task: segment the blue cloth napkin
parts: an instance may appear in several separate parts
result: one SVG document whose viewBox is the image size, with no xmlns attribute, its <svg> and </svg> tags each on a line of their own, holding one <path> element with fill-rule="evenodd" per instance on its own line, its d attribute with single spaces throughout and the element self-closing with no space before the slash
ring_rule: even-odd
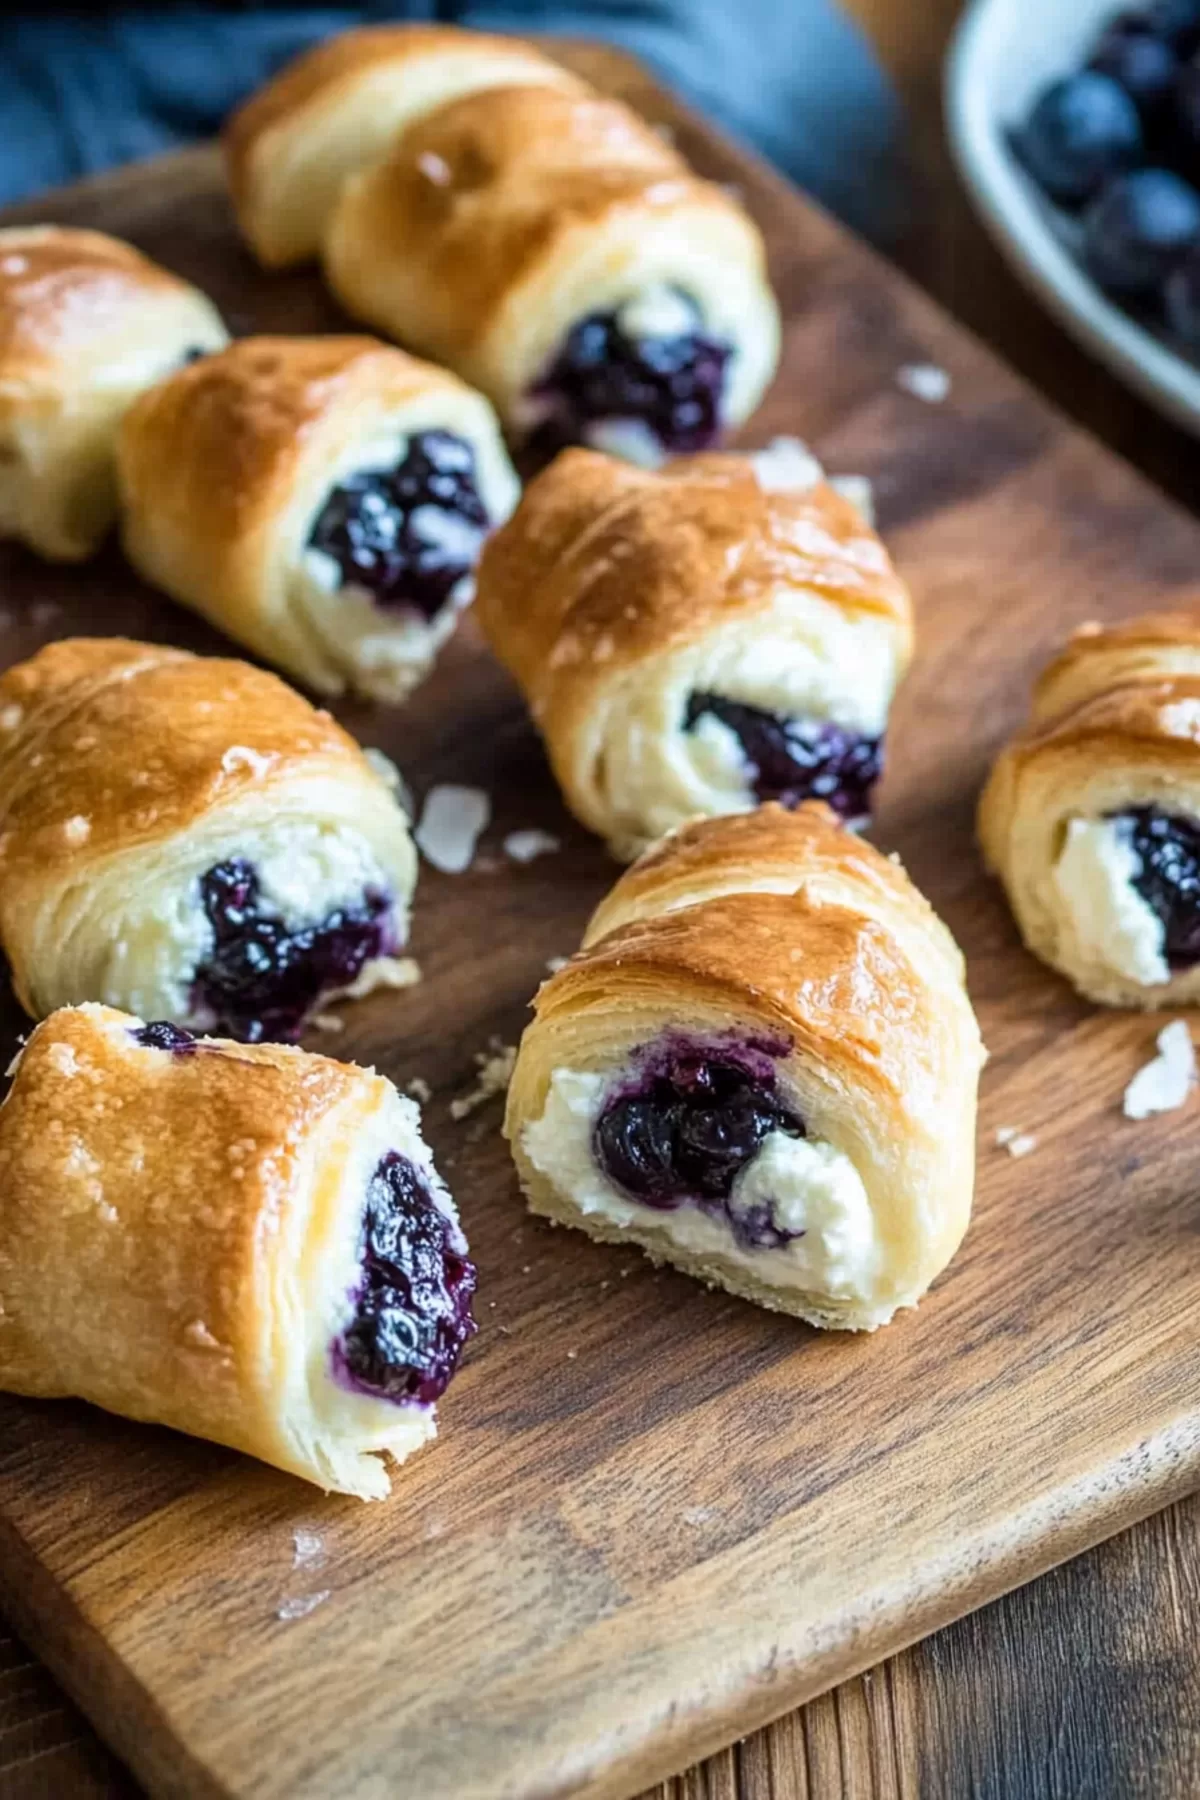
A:
<svg viewBox="0 0 1200 1800">
<path fill-rule="evenodd" d="M 859 32 L 831 0 L 552 0 L 516 0 L 503 4 L 419 1 L 349 7 L 196 7 L 120 8 L 97 15 L 51 11 L 0 18 L 0 204 L 136 157 L 213 135 L 229 110 L 298 51 L 351 25 L 397 18 L 451 21 L 504 32 L 542 31 L 603 38 L 628 48 L 711 117 L 756 147 L 849 223 L 878 240 L 887 240 L 897 219 L 896 105 Z"/>
</svg>

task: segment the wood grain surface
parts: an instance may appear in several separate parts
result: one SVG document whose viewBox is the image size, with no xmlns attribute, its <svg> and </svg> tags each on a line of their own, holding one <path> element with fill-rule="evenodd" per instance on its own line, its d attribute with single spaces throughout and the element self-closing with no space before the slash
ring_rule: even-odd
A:
<svg viewBox="0 0 1200 1800">
<path fill-rule="evenodd" d="M 551 873 L 482 866 L 458 882 L 425 875 L 415 945 L 428 979 L 414 995 L 360 1006 L 341 1046 L 435 1083 L 429 1123 L 484 1266 L 483 1333 L 446 1407 L 444 1441 L 412 1468 L 392 1506 L 350 1511 L 225 1454 L 67 1408 L 4 1405 L 0 1471 L 0 1576 L 21 1623 L 141 1772 L 164 1792 L 624 1793 L 1194 1484 L 1199 1455 L 1191 1342 L 1194 1116 L 1125 1127 L 1116 1103 L 1149 1038 L 1145 1021 L 1095 1017 L 1024 959 L 970 849 L 970 804 L 990 747 L 1022 708 L 1024 683 L 1046 646 L 1077 618 L 1130 611 L 1188 583 L 1200 548 L 1198 529 L 1041 409 L 962 336 L 770 178 L 639 85 L 635 95 L 709 172 L 739 181 L 767 226 L 789 321 L 786 371 L 753 431 L 810 435 L 834 468 L 873 474 L 889 540 L 917 588 L 923 654 L 901 704 L 879 838 L 898 847 L 965 942 L 994 1063 L 986 1077 L 980 1207 L 966 1251 L 920 1314 L 868 1342 L 831 1343 L 521 1219 L 490 1114 L 453 1128 L 444 1109 L 491 1030 L 512 1039 L 544 957 L 566 948 L 609 873 L 598 850 L 565 825 L 518 707 L 468 637 L 398 720 L 350 709 L 350 726 L 396 753 L 420 789 L 449 772 L 484 781 L 498 798 L 498 825 L 542 823 L 568 839 Z M 940 1686 L 910 1677 L 852 1684 L 807 1713 L 801 1759 L 795 1723 L 714 1760 L 685 1792 L 831 1792 L 869 1769 L 879 1792 L 934 1792 L 916 1745 Z M 240 326 L 313 327 L 332 320 L 310 280 L 261 281 L 232 247 L 210 165 L 197 155 L 145 182 L 102 183 L 55 212 L 127 234 L 208 287 Z M 7 658 L 67 629 L 128 629 L 203 644 L 194 624 L 138 590 L 116 560 L 68 576 L 14 556 L 4 564 Z M 303 1621 L 274 1617 L 294 1586 L 289 1533 L 319 1514 L 330 1599 Z M 950 405 L 929 410 L 895 390 L 895 367 L 918 357 L 943 363 L 956 379 Z M 1039 1152 L 1019 1164 L 986 1147 L 1002 1122 L 1039 1133 Z"/>
</svg>

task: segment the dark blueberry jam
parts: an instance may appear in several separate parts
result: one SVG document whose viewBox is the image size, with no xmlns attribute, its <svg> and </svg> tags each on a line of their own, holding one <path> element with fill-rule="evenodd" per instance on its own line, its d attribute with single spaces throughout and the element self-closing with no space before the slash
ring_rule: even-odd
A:
<svg viewBox="0 0 1200 1800">
<path fill-rule="evenodd" d="M 610 1099 L 596 1123 L 593 1144 L 597 1161 L 615 1185 L 645 1206 L 671 1211 L 688 1202 L 725 1216 L 739 1242 L 752 1247 L 778 1247 L 800 1234 L 783 1232 L 772 1223 L 768 1207 L 739 1208 L 731 1195 L 735 1180 L 772 1131 L 803 1138 L 805 1126 L 778 1098 L 769 1056 L 752 1051 L 746 1056 L 724 1047 L 713 1051 L 677 1046 L 656 1052 L 635 1083 Z"/>
<path fill-rule="evenodd" d="M 532 390 L 532 399 L 544 403 L 544 416 L 534 435 L 535 447 L 549 452 L 571 443 L 589 442 L 589 429 L 602 422 L 635 421 L 645 424 L 666 452 L 696 452 L 712 447 L 722 432 L 721 405 L 730 346 L 695 330 L 672 336 L 630 338 L 621 328 L 617 313 L 598 313 L 582 319 L 572 327 L 557 357 Z"/>
<path fill-rule="evenodd" d="M 180 367 L 187 367 L 211 354 L 210 350 L 200 346 L 190 346 L 184 350 L 180 362 Z"/>
<path fill-rule="evenodd" d="M 192 1005 L 212 1013 L 216 1028 L 244 1042 L 296 1041 L 308 1015 L 324 996 L 353 983 L 367 961 L 394 949 L 388 918 L 390 904 L 386 895 L 368 890 L 359 906 L 334 910 L 322 922 L 294 931 L 259 907 L 259 880 L 252 863 L 238 859 L 215 865 L 200 880 L 202 902 L 215 936 L 210 958 L 195 971 Z"/>
<path fill-rule="evenodd" d="M 444 607 L 458 583 L 473 571 L 490 520 L 477 488 L 474 450 L 465 440 L 443 430 L 414 434 L 401 463 L 392 470 L 362 470 L 332 489 L 310 535 L 309 545 L 335 560 L 344 581 L 367 589 L 381 609 L 413 610 L 431 621 Z"/>
<path fill-rule="evenodd" d="M 192 1033 L 166 1020 L 160 1020 L 146 1023 L 130 1034 L 140 1046 L 178 1054 L 188 1054 L 197 1048 L 197 1040 Z"/>
<path fill-rule="evenodd" d="M 710 693 L 692 693 L 686 706 L 685 727 L 691 730 L 703 715 L 712 715 L 736 735 L 746 757 L 754 793 L 760 802 L 775 800 L 791 808 L 810 798 L 823 800 L 845 820 L 855 822 L 869 818 L 871 792 L 883 769 L 883 739 L 863 736 L 832 724 L 789 720 L 762 709 L 731 701 Z"/>
<path fill-rule="evenodd" d="M 1166 962 L 1173 971 L 1182 971 L 1200 963 L 1200 822 L 1149 807 L 1114 816 L 1141 863 L 1141 872 L 1132 878 L 1133 885 L 1164 925 Z"/>
<path fill-rule="evenodd" d="M 378 1165 L 368 1189 L 361 1250 L 362 1284 L 357 1292 L 355 1316 L 334 1349 L 335 1365 L 356 1387 L 397 1402 L 433 1403 L 440 1397 L 454 1372 L 465 1343 L 476 1328 L 469 1309 L 477 1278 L 460 1234 L 440 1210 L 411 1162 L 396 1152 L 389 1152 Z"/>
</svg>

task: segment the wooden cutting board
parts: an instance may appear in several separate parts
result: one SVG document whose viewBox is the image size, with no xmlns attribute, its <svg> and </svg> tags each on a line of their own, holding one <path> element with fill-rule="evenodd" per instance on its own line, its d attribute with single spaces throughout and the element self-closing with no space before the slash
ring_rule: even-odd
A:
<svg viewBox="0 0 1200 1800">
<path fill-rule="evenodd" d="M 480 1332 L 442 1409 L 442 1438 L 399 1476 L 392 1501 L 368 1507 L 320 1494 L 227 1452 L 69 1405 L 0 1401 L 0 1601 L 110 1742 L 157 1794 L 265 1800 L 523 1800 L 628 1794 L 1180 1495 L 1200 1482 L 1200 1105 L 1138 1125 L 1121 1117 L 1122 1088 L 1151 1051 L 1155 1022 L 1094 1012 L 1025 954 L 972 845 L 973 802 L 993 748 L 1021 715 L 1031 673 L 1073 624 L 1162 604 L 1200 569 L 1200 528 L 1056 416 L 960 330 L 769 171 L 722 140 L 613 52 L 578 50 L 568 60 L 666 126 L 703 173 L 738 184 L 766 231 L 787 323 L 784 366 L 747 439 L 801 433 L 835 470 L 871 476 L 886 537 L 916 592 L 920 653 L 896 711 L 876 840 L 901 855 L 964 945 L 991 1061 L 984 1075 L 977 1210 L 964 1250 L 920 1310 L 870 1338 L 824 1337 L 524 1216 L 498 1129 L 498 1101 L 455 1123 L 448 1102 L 472 1086 L 474 1052 L 516 1039 L 547 959 L 569 951 L 615 869 L 564 813 L 518 699 L 467 625 L 407 709 L 339 708 L 350 730 L 396 757 L 418 793 L 448 777 L 486 786 L 496 818 L 468 875 L 421 875 L 413 947 L 425 973 L 419 988 L 345 1007 L 345 1032 L 315 1046 L 432 1084 L 426 1128 L 459 1202 L 481 1272 Z M 237 245 L 211 150 L 125 171 L 10 215 L 95 225 L 127 237 L 210 291 L 236 330 L 326 330 L 340 322 L 312 274 L 263 277 Z M 56 570 L 9 550 L 0 558 L 0 661 L 18 660 L 55 635 L 120 631 L 214 651 L 228 646 L 135 581 L 114 553 L 81 570 Z M 562 852 L 521 869 L 501 856 L 504 833 L 540 825 L 563 839 Z M 950 370 L 950 400 L 927 406 L 896 386 L 900 366 L 925 360 Z M 1003 1125 L 1036 1135 L 1035 1153 L 1016 1162 L 994 1143 Z M 297 1563 L 296 1532 L 320 1537 L 320 1553 Z M 0 1050 L 21 1023 L 6 1000 Z"/>
</svg>

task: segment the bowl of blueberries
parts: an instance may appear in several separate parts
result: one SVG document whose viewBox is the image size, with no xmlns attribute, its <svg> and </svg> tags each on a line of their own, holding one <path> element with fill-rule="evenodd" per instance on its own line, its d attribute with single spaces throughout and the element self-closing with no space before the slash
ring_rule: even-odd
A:
<svg viewBox="0 0 1200 1800">
<path fill-rule="evenodd" d="M 1121 9 L 1107 0 L 975 0 L 959 28 L 947 68 L 947 123 L 958 166 L 993 234 L 1015 268 L 1077 337 L 1142 394 L 1178 422 L 1200 433 L 1200 0 L 1148 0 Z"/>
</svg>

